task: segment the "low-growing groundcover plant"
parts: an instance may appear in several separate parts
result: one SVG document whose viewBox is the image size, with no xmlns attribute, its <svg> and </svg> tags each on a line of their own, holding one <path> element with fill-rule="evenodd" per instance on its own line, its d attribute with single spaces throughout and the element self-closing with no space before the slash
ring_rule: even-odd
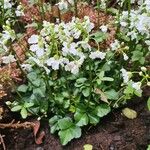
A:
<svg viewBox="0 0 150 150">
<path fill-rule="evenodd" d="M 60 138 L 62 145 L 65 145 L 74 138 L 79 138 L 81 135 L 81 128 L 89 124 L 95 125 L 101 122 L 101 118 L 108 114 L 112 108 L 116 108 L 121 105 L 125 104 L 135 96 L 141 97 L 142 93 L 143 87 L 150 86 L 149 66 L 150 38 L 150 2 L 147 0 L 136 3 L 136 7 L 132 6 L 133 0 L 132 2 L 124 0 L 117 3 L 120 9 L 114 17 L 113 27 L 116 28 L 116 38 L 108 47 L 102 48 L 100 45 L 108 39 L 110 27 L 113 24 L 104 24 L 96 30 L 94 25 L 86 15 L 82 20 L 74 16 L 70 22 L 64 22 L 59 19 L 54 23 L 43 20 L 42 25 L 37 25 L 39 31 L 28 38 L 28 50 L 26 50 L 26 58 L 23 63 L 20 63 L 19 66 L 26 78 L 26 82 L 18 86 L 16 90 L 17 95 L 14 102 L 7 102 L 12 111 L 20 111 L 22 118 L 27 118 L 27 116 L 34 115 L 38 116 L 38 119 L 45 117 L 49 119 L 50 131 L 53 133 L 57 132 Z M 7 45 L 16 38 L 15 31 L 11 28 L 11 24 L 7 22 L 7 25 L 3 26 L 4 30 L 1 35 L 1 38 L 4 42 L 0 43 L 7 55 L 2 57 L 2 64 L 9 64 L 13 62 L 19 63 L 17 58 L 11 50 L 9 51 Z M 62 1 L 57 4 L 62 11 L 68 9 L 69 5 L 73 6 L 77 3 L 73 1 Z M 104 0 L 103 3 L 98 3 L 101 7 L 107 5 Z M 7 41 L 4 41 L 5 34 L 7 37 Z"/>
</svg>

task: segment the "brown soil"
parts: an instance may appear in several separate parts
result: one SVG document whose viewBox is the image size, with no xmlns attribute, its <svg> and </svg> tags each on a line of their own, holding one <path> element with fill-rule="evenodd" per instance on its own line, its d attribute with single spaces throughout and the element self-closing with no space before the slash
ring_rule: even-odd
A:
<svg viewBox="0 0 150 150">
<path fill-rule="evenodd" d="M 83 150 L 83 146 L 86 144 L 92 144 L 94 150 L 146 150 L 148 144 L 150 144 L 150 113 L 147 109 L 145 101 L 142 100 L 137 103 L 133 105 L 133 103 L 128 105 L 128 107 L 133 109 L 137 111 L 138 115 L 137 119 L 130 120 L 121 115 L 121 109 L 113 111 L 112 113 L 100 121 L 102 122 L 97 125 L 98 126 L 92 127 L 86 127 L 82 132 L 82 137 L 78 139 L 74 140 L 64 147 L 61 146 L 58 136 L 50 134 L 49 127 L 47 122 L 44 122 L 41 126 L 41 130 L 44 130 L 46 134 L 43 144 L 39 145 L 35 144 L 34 136 L 32 130 L 30 129 L 1 129 L 0 132 L 1 135 L 5 135 L 4 140 L 7 150 Z M 15 117 L 10 114 L 9 115 L 10 118 L 6 118 L 9 120 L 11 117 Z M 2 149 L 2 145 L 0 145 L 0 149 Z M 33 119 L 29 120 L 32 121 Z"/>
</svg>

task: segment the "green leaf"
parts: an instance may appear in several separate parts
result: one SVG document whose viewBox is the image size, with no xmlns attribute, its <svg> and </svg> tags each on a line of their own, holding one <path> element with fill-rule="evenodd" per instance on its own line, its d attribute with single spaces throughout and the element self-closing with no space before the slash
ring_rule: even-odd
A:
<svg viewBox="0 0 150 150">
<path fill-rule="evenodd" d="M 103 71 L 101 71 L 98 75 L 99 78 L 102 79 L 103 79 L 105 72 Z"/>
<path fill-rule="evenodd" d="M 129 108 L 124 108 L 122 111 L 122 112 L 124 115 L 125 116 L 130 119 L 135 119 L 137 116 L 137 112 Z"/>
<path fill-rule="evenodd" d="M 106 95 L 108 99 L 113 100 L 117 100 L 119 96 L 118 92 L 117 92 L 113 89 L 112 89 L 108 91 L 103 92 L 106 94 Z"/>
<path fill-rule="evenodd" d="M 131 85 L 128 85 L 124 91 L 124 94 L 133 94 L 134 90 Z"/>
<path fill-rule="evenodd" d="M 65 145 L 74 138 L 79 138 L 81 135 L 81 128 L 77 126 L 74 125 L 69 128 L 68 129 L 59 131 L 58 135 L 59 135 L 62 145 Z"/>
<path fill-rule="evenodd" d="M 68 128 L 72 126 L 73 125 L 74 125 L 71 119 L 72 118 L 66 117 L 64 118 L 59 120 L 58 123 L 60 129 L 63 130 Z"/>
<path fill-rule="evenodd" d="M 134 62 L 135 61 L 140 61 L 143 56 L 143 52 L 136 50 L 137 51 L 133 51 L 132 61 Z"/>
<path fill-rule="evenodd" d="M 26 108 L 22 107 L 21 112 L 20 113 L 23 119 L 27 118 L 27 113 L 28 115 Z"/>
<path fill-rule="evenodd" d="M 137 90 L 139 91 L 135 90 L 134 89 L 134 94 L 139 97 L 142 97 L 142 90 Z"/>
<path fill-rule="evenodd" d="M 56 132 L 55 131 L 59 130 L 58 120 L 60 119 L 60 116 L 55 116 L 50 119 L 49 120 L 50 130 L 52 134 Z"/>
<path fill-rule="evenodd" d="M 39 79 L 34 80 L 36 81 L 32 81 L 32 82 L 36 87 L 40 86 L 41 80 Z"/>
<path fill-rule="evenodd" d="M 74 114 L 74 118 L 77 123 L 76 122 L 77 126 L 83 126 L 88 124 L 89 120 L 88 115 L 87 116 L 86 112 L 81 112 L 81 111 L 77 109 L 76 113 Z"/>
<path fill-rule="evenodd" d="M 88 87 L 84 89 L 83 90 L 82 92 L 85 97 L 88 97 L 90 94 L 90 88 Z"/>
<path fill-rule="evenodd" d="M 50 131 L 53 135 L 55 132 L 59 130 L 59 128 L 58 123 L 55 123 L 52 127 L 51 125 Z"/>
<path fill-rule="evenodd" d="M 94 147 L 90 144 L 86 144 L 82 147 L 84 147 L 84 150 L 92 150 L 93 148 Z"/>
<path fill-rule="evenodd" d="M 24 92 L 25 94 L 26 90 L 27 92 L 28 86 L 24 84 L 22 85 L 20 85 L 17 90 L 20 92 Z"/>
<path fill-rule="evenodd" d="M 103 77 L 102 81 L 114 81 L 114 79 L 109 77 Z"/>
<path fill-rule="evenodd" d="M 108 114 L 111 110 L 110 106 L 109 106 L 105 104 L 102 104 L 96 107 L 97 113 L 98 116 L 101 117 L 102 117 Z"/>
<path fill-rule="evenodd" d="M 79 83 L 83 83 L 88 79 L 84 78 L 80 78 L 75 81 L 79 84 Z"/>
<path fill-rule="evenodd" d="M 33 106 L 35 104 L 30 102 L 28 102 L 30 103 L 26 102 L 24 104 L 25 109 L 26 108 L 28 108 Z"/>
<path fill-rule="evenodd" d="M 150 145 L 148 145 L 147 150 L 150 150 Z"/>
<path fill-rule="evenodd" d="M 13 106 L 15 107 L 11 108 L 11 111 L 15 112 L 21 110 L 22 106 L 20 105 L 16 105 L 18 106 Z"/>
<path fill-rule="evenodd" d="M 107 35 L 109 34 L 105 33 L 99 31 L 90 35 L 92 39 L 96 41 L 97 43 L 102 42 L 109 36 Z"/>
<path fill-rule="evenodd" d="M 38 95 L 42 97 L 45 97 L 45 87 L 39 87 L 41 88 L 37 88 L 33 89 L 33 94 Z"/>
<path fill-rule="evenodd" d="M 147 102 L 148 109 L 150 112 L 150 96 Z"/>
<path fill-rule="evenodd" d="M 27 76 L 27 77 L 31 82 L 36 80 L 37 78 L 37 74 L 34 72 L 30 72 Z"/>
<path fill-rule="evenodd" d="M 96 125 L 98 123 L 99 123 L 100 118 L 95 114 L 92 112 L 90 113 L 88 113 L 88 118 L 89 116 L 90 123 Z"/>
</svg>

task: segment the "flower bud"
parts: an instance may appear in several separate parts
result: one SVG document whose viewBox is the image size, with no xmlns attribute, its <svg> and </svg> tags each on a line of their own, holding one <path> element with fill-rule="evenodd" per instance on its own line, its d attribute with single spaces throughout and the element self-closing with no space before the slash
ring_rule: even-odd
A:
<svg viewBox="0 0 150 150">
<path fill-rule="evenodd" d="M 8 102 L 7 100 L 6 105 L 11 105 L 12 104 L 9 100 Z"/>
<path fill-rule="evenodd" d="M 141 66 L 141 69 L 143 72 L 147 71 L 147 68 L 143 66 L 142 68 Z"/>
<path fill-rule="evenodd" d="M 140 70 L 139 75 L 142 76 L 143 74 L 142 70 L 141 72 Z"/>
<path fill-rule="evenodd" d="M 147 82 L 147 86 L 150 86 L 150 82 Z"/>
</svg>

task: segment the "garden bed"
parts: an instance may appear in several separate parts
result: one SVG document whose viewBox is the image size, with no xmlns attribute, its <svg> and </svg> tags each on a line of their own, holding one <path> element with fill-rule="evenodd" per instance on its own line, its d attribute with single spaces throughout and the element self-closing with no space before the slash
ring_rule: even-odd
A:
<svg viewBox="0 0 150 150">
<path fill-rule="evenodd" d="M 89 144 L 93 145 L 93 150 L 132 150 L 145 150 L 150 142 L 150 112 L 147 110 L 145 101 L 140 99 L 135 105 L 131 104 L 127 107 L 134 109 L 138 112 L 138 116 L 136 119 L 132 120 L 128 119 L 125 117 L 121 115 L 121 109 L 113 111 L 113 112 L 106 117 L 102 119 L 100 123 L 96 126 L 95 127 L 89 126 L 83 129 L 82 137 L 80 139 L 74 140 L 71 143 L 64 147 L 62 147 L 58 138 L 57 135 L 54 135 L 50 134 L 49 127 L 47 122 L 43 122 L 40 129 L 46 132 L 43 143 L 40 145 L 35 144 L 35 142 L 33 132 L 31 129 L 0 129 L 0 133 L 6 136 L 3 138 L 7 149 L 10 150 L 21 150 L 19 149 L 28 150 L 63 150 L 61 149 L 68 150 L 82 150 L 85 144 Z M 14 114 L 11 114 L 11 117 L 7 116 L 10 120 L 14 119 Z M 34 121 L 34 119 L 29 119 L 30 122 Z M 18 118 L 15 115 L 15 117 L 17 120 Z M 2 144 L 1 147 L 2 149 Z"/>
<path fill-rule="evenodd" d="M 119 150 L 150 150 L 150 49 L 150 4 L 149 0 L 114 0 L 110 1 L 104 0 L 95 0 L 91 1 L 85 0 L 61 0 L 57 1 L 37 0 L 26 0 L 14 1 L 9 0 L 0 2 L 0 148 L 11 150 L 29 149 L 34 150 L 59 150 L 63 149 L 70 150 Z"/>
</svg>

